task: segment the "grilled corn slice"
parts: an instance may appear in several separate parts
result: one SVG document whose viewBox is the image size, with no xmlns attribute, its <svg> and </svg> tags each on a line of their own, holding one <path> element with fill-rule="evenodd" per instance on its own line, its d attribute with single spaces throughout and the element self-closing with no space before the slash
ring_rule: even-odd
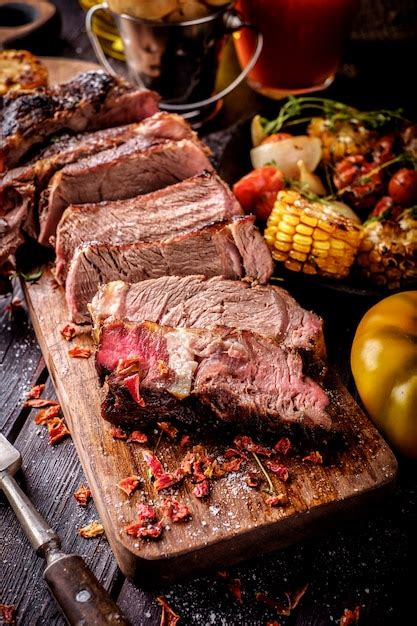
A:
<svg viewBox="0 0 417 626">
<path fill-rule="evenodd" d="M 361 227 L 345 217 L 337 213 L 323 203 L 308 200 L 295 190 L 286 190 L 278 193 L 277 200 L 268 221 L 264 236 L 275 260 L 282 262 L 287 269 L 308 274 L 315 274 L 337 278 L 342 278 L 346 277 L 354 261 L 359 245 L 361 233 Z"/>
<path fill-rule="evenodd" d="M 373 138 L 376 135 L 364 127 L 361 123 L 343 120 L 334 122 L 326 119 L 317 117 L 312 119 L 308 127 L 308 135 L 319 138 L 322 143 L 322 157 L 324 161 L 335 162 L 351 155 L 364 154 L 369 151 Z"/>
<path fill-rule="evenodd" d="M 413 282 L 417 282 L 417 217 L 412 209 L 403 212 L 397 221 L 389 220 L 371 221 L 363 226 L 363 235 L 359 250 L 357 262 L 362 275 L 369 279 L 375 284 L 385 286 L 390 289 L 395 289 L 406 286 Z"/>
</svg>

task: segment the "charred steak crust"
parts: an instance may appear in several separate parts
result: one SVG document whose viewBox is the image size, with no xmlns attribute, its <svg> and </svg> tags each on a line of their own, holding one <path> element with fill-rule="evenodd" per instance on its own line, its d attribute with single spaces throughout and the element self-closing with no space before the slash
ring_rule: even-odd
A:
<svg viewBox="0 0 417 626">
<path fill-rule="evenodd" d="M 104 418 L 115 423 L 131 422 L 144 425 L 166 416 L 189 423 L 205 418 L 238 426 L 242 429 L 277 431 L 285 424 L 300 424 L 310 428 L 331 428 L 331 419 L 326 410 L 329 400 L 323 388 L 303 374 L 301 357 L 297 352 L 283 349 L 275 342 L 249 331 L 218 327 L 207 329 L 187 329 L 162 326 L 149 322 L 137 324 L 115 321 L 102 326 L 96 360 L 97 371 L 104 384 L 102 391 L 102 414 Z"/>
<path fill-rule="evenodd" d="M 70 206 L 65 211 L 58 225 L 56 239 L 56 266 L 55 275 L 58 282 L 64 284 L 68 271 L 68 267 L 77 247 L 90 239 L 93 232 L 95 239 L 103 243 L 119 245 L 140 241 L 147 242 L 156 241 L 211 224 L 243 213 L 242 209 L 227 185 L 215 173 L 205 172 L 152 193 L 124 200 Z"/>
<path fill-rule="evenodd" d="M 157 112 L 159 97 L 156 93 L 146 90 L 139 90 L 120 77 L 116 78 L 100 70 L 94 70 L 78 74 L 72 81 L 46 89 L 41 88 L 33 92 L 18 92 L 0 97 L 0 172 L 17 165 L 31 147 L 59 131 L 66 129 L 76 132 L 83 132 L 87 127 L 92 130 L 136 122 Z"/>
<path fill-rule="evenodd" d="M 129 283 L 165 275 L 173 275 L 182 276 L 197 272 L 209 276 L 222 275 L 233 280 L 237 280 L 245 277 L 253 281 L 266 282 L 272 273 L 273 265 L 269 250 L 262 236 L 254 224 L 254 216 L 244 216 L 201 228 L 157 242 L 147 243 L 140 242 L 119 246 L 97 242 L 89 243 L 77 248 L 71 263 L 66 282 L 66 298 L 72 321 L 76 323 L 84 323 L 89 321 L 87 307 L 100 285 L 124 277 Z M 254 236 L 243 235 L 256 247 L 256 254 L 249 253 L 258 260 L 256 267 L 251 266 L 252 275 L 246 273 L 247 262 L 241 255 L 236 243 L 236 239 L 240 231 L 254 231 Z"/>
</svg>

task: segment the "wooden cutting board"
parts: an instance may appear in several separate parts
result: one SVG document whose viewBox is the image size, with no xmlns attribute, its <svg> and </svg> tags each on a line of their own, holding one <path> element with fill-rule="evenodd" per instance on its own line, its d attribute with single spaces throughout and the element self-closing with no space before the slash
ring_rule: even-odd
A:
<svg viewBox="0 0 417 626">
<path fill-rule="evenodd" d="M 109 426 L 100 416 L 99 391 L 93 359 L 76 359 L 68 357 L 68 350 L 73 344 L 92 347 L 91 339 L 84 334 L 68 344 L 59 333 L 68 318 L 63 290 L 55 286 L 48 268 L 37 284 L 25 284 L 25 293 L 32 321 L 47 365 L 109 541 L 123 573 L 146 584 L 174 579 L 210 567 L 223 568 L 228 565 L 295 542 L 340 519 L 355 515 L 362 509 L 371 506 L 393 482 L 397 469 L 395 458 L 387 445 L 343 386 L 335 379 L 330 380 L 331 412 L 337 426 L 345 431 L 347 444 L 338 453 L 331 453 L 332 446 L 321 447 L 325 461 L 323 466 L 302 461 L 299 453 L 282 458 L 290 473 L 290 480 L 285 484 L 277 479 L 272 479 L 278 492 L 288 494 L 288 506 L 274 509 L 266 505 L 264 493 L 247 486 L 244 479 L 248 469 L 256 469 L 255 460 L 251 458 L 245 469 L 217 480 L 207 501 L 199 500 L 192 494 L 193 484 L 187 479 L 176 492 L 179 499 L 188 505 L 192 513 L 192 520 L 185 524 L 169 524 L 159 541 L 146 541 L 129 537 L 123 528 L 136 520 L 136 505 L 142 500 L 153 500 L 159 509 L 166 492 L 156 495 L 149 480 L 142 453 L 144 446 L 113 440 Z M 156 453 L 169 470 L 177 469 L 186 450 L 163 435 Z M 131 475 L 140 475 L 144 485 L 130 499 L 116 486 L 120 480 Z M 195 434 L 191 438 L 193 444 L 203 443 L 214 456 L 227 447 Z M 149 448 L 155 445 L 156 436 Z"/>
</svg>

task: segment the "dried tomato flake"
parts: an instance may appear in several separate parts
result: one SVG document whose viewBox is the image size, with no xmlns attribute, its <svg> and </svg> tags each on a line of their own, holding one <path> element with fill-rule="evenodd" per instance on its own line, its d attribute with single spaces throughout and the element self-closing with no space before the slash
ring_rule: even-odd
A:
<svg viewBox="0 0 417 626">
<path fill-rule="evenodd" d="M 266 467 L 274 474 L 278 476 L 281 480 L 285 482 L 288 481 L 289 475 L 288 469 L 284 466 L 274 461 L 268 460 L 266 460 L 265 463 Z"/>
<path fill-rule="evenodd" d="M 147 450 L 143 451 L 143 455 L 145 462 L 148 466 L 153 476 L 156 478 L 163 475 L 165 472 L 162 464 L 155 454 Z"/>
<path fill-rule="evenodd" d="M 88 502 L 91 497 L 91 492 L 88 486 L 82 484 L 74 493 L 73 495 L 76 500 L 80 506 L 85 507 L 86 507 Z"/>
<path fill-rule="evenodd" d="M 157 425 L 159 429 L 168 435 L 171 439 L 175 439 L 178 433 L 178 429 L 168 422 L 162 421 L 164 422 L 157 422 Z"/>
<path fill-rule="evenodd" d="M 123 479 L 118 483 L 118 487 L 125 493 L 130 497 L 140 484 L 140 477 L 133 475 Z"/>
<path fill-rule="evenodd" d="M 60 329 L 60 333 L 65 340 L 68 341 L 72 340 L 75 336 L 76 334 L 76 330 L 74 326 L 70 324 L 67 324 Z"/>
<path fill-rule="evenodd" d="M 179 482 L 182 478 L 182 476 L 180 477 L 175 476 L 173 473 L 164 473 L 159 476 L 155 480 L 153 484 L 157 492 L 170 487 Z"/>
<path fill-rule="evenodd" d="M 339 622 L 339 626 L 350 626 L 358 623 L 360 616 L 360 606 L 356 606 L 355 609 L 351 610 L 349 609 L 345 609 L 343 614 Z"/>
<path fill-rule="evenodd" d="M 156 520 L 156 513 L 155 509 L 152 505 L 142 502 L 138 504 L 138 517 L 141 522 L 152 522 Z"/>
<path fill-rule="evenodd" d="M 146 434 L 136 430 L 137 431 L 132 431 L 127 440 L 130 443 L 139 443 L 143 444 L 148 442 L 148 437 Z"/>
<path fill-rule="evenodd" d="M 16 605 L 12 604 L 0 604 L 0 615 L 1 623 L 10 625 L 15 624 Z"/>
<path fill-rule="evenodd" d="M 193 464 L 195 460 L 195 456 L 193 452 L 192 451 L 188 451 L 182 460 L 180 466 L 186 475 L 187 474 L 191 475 L 192 473 L 193 468 Z"/>
<path fill-rule="evenodd" d="M 72 357 L 73 358 L 88 358 L 90 357 L 92 353 L 91 349 L 87 348 L 84 348 L 80 346 L 74 346 L 68 350 L 68 356 Z"/>
<path fill-rule="evenodd" d="M 292 447 L 291 441 L 287 438 L 286 437 L 282 437 L 274 446 L 274 450 L 282 454 L 287 455 L 290 450 Z"/>
<path fill-rule="evenodd" d="M 302 460 L 316 464 L 323 464 L 323 458 L 320 452 L 318 451 L 312 451 L 309 455 L 305 456 Z"/>
<path fill-rule="evenodd" d="M 137 538 L 139 537 L 139 532 L 143 527 L 143 522 L 135 522 L 124 528 L 124 532 L 128 535 Z"/>
<path fill-rule="evenodd" d="M 183 435 L 180 441 L 180 446 L 182 447 L 186 447 L 190 442 L 190 436 L 188 435 Z"/>
<path fill-rule="evenodd" d="M 49 437 L 48 442 L 49 445 L 54 445 L 60 441 L 65 437 L 70 436 L 70 432 L 67 427 L 65 423 L 63 418 L 54 418 L 47 423 Z"/>
<path fill-rule="evenodd" d="M 156 601 L 162 608 L 162 612 L 161 617 L 160 626 L 176 626 L 180 618 L 180 616 L 174 612 L 172 608 L 169 605 L 166 600 L 163 596 L 157 596 Z"/>
<path fill-rule="evenodd" d="M 200 482 L 194 487 L 193 491 L 194 495 L 198 498 L 202 498 L 206 497 L 209 493 L 209 484 L 207 480 L 203 480 L 205 481 Z"/>
<path fill-rule="evenodd" d="M 228 448 L 224 453 L 223 455 L 225 459 L 230 459 L 236 457 L 240 457 L 246 460 L 249 458 L 240 450 L 238 450 L 234 448 Z"/>
<path fill-rule="evenodd" d="M 88 526 L 83 527 L 78 530 L 78 534 L 84 538 L 88 539 L 96 537 L 104 534 L 104 528 L 102 524 L 98 521 L 93 521 L 87 525 Z"/>
<path fill-rule="evenodd" d="M 163 505 L 164 513 L 171 521 L 175 523 L 188 521 L 190 517 L 190 511 L 187 505 L 180 503 L 174 498 L 165 498 Z"/>
<path fill-rule="evenodd" d="M 45 425 L 53 419 L 59 416 L 60 410 L 60 405 L 54 405 L 56 406 L 51 406 L 38 412 L 34 420 L 37 425 Z"/>
<path fill-rule="evenodd" d="M 282 616 L 289 616 L 291 613 L 291 607 L 288 601 L 288 597 L 286 603 L 272 598 L 266 594 L 262 592 L 258 592 L 255 596 L 257 601 L 263 604 L 277 613 Z"/>
<path fill-rule="evenodd" d="M 280 495 L 276 495 L 268 496 L 265 500 L 266 504 L 273 507 L 285 506 L 287 504 L 288 500 L 286 495 L 284 494 L 278 494 Z"/>
<path fill-rule="evenodd" d="M 276 620 L 268 620 L 265 626 L 281 626 L 280 622 L 279 622 Z"/>
<path fill-rule="evenodd" d="M 261 482 L 261 478 L 259 474 L 253 471 L 249 471 L 246 476 L 245 479 L 246 484 L 250 487 L 254 488 L 258 488 Z"/>
<path fill-rule="evenodd" d="M 228 588 L 231 594 L 236 598 L 239 603 L 242 603 L 241 581 L 241 580 L 237 578 L 235 579 L 231 579 L 228 583 Z"/>
<path fill-rule="evenodd" d="M 127 434 L 122 428 L 118 427 L 113 427 L 110 429 L 110 433 L 113 438 L 119 440 L 123 440 L 127 439 Z"/>
<path fill-rule="evenodd" d="M 234 458 L 229 461 L 222 463 L 221 468 L 222 469 L 224 473 L 235 472 L 239 471 L 242 464 L 245 460 L 245 459 L 241 457 L 239 458 Z"/>
<path fill-rule="evenodd" d="M 261 456 L 270 457 L 272 453 L 271 450 L 259 444 L 254 443 L 251 437 L 247 436 L 239 436 L 234 439 L 234 443 L 238 450 L 244 449 L 249 452 L 253 452 Z"/>
<path fill-rule="evenodd" d="M 39 399 L 42 394 L 45 388 L 45 384 L 38 384 L 40 385 L 36 385 L 31 388 L 27 395 L 27 399 Z"/>
<path fill-rule="evenodd" d="M 145 538 L 156 539 L 160 537 L 163 529 L 162 522 L 158 522 L 154 524 L 149 524 L 138 529 L 137 535 L 136 536 L 141 538 Z"/>
<path fill-rule="evenodd" d="M 33 398 L 35 399 L 30 399 L 25 402 L 24 406 L 30 407 L 33 408 L 41 408 L 51 406 L 59 406 L 58 402 L 54 400 L 42 398 Z"/>
</svg>

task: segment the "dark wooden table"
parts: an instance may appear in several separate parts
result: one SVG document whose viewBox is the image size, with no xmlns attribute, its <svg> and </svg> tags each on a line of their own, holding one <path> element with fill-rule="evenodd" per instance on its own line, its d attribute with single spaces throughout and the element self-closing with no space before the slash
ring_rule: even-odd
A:
<svg viewBox="0 0 417 626">
<path fill-rule="evenodd" d="M 77 529 L 97 517 L 93 502 L 85 510 L 79 507 L 71 494 L 85 480 L 70 438 L 52 449 L 47 443 L 44 430 L 34 425 L 33 416 L 23 404 L 26 391 L 34 384 L 46 382 L 45 396 L 54 397 L 54 390 L 25 310 L 19 311 L 11 317 L 6 309 L 8 299 L 0 298 L 0 429 L 23 453 L 23 470 L 18 480 L 35 504 L 61 536 L 64 550 L 81 554 L 98 577 L 124 610 L 134 625 L 159 624 L 160 610 L 154 598 L 162 592 L 182 619 L 181 624 L 206 625 L 263 625 L 276 618 L 283 625 L 322 626 L 338 622 L 345 608 L 361 607 L 360 624 L 400 626 L 415 623 L 413 594 L 416 569 L 414 563 L 414 537 L 416 532 L 417 474 L 415 466 L 401 459 L 398 483 L 392 495 L 376 508 L 364 512 L 360 519 L 340 525 L 314 539 L 301 539 L 298 545 L 231 569 L 230 574 L 242 582 L 242 603 L 237 603 L 214 573 L 182 582 L 165 589 L 146 591 L 137 588 L 123 577 L 104 537 L 86 541 L 77 535 Z M 7 503 L 0 496 L 0 603 L 16 604 L 19 625 L 62 625 L 63 621 L 42 580 L 42 562 L 33 553 Z M 406 66 L 395 64 L 390 57 L 374 50 L 363 59 L 363 47 L 353 46 L 347 52 L 346 63 L 331 92 L 358 103 L 393 105 L 404 103 L 412 109 L 414 94 L 407 96 Z M 347 297 L 340 293 L 310 293 L 306 290 L 296 293 L 304 304 L 316 309 L 325 319 L 327 340 L 331 358 L 346 383 L 351 386 L 348 360 L 352 336 L 360 316 L 370 303 L 367 299 Z M 44 42 L 31 41 L 29 46 L 36 52 L 93 60 L 83 29 L 82 14 L 74 0 L 56 0 L 62 15 L 62 38 L 50 38 L 46 51 Z M 228 98 L 223 111 L 211 131 L 229 126 L 266 103 L 259 99 L 246 87 Z M 275 613 L 256 602 L 255 593 L 263 590 L 276 598 L 281 592 L 293 590 L 305 583 L 309 583 L 308 591 L 290 618 L 278 618 Z M 387 73 L 391 71 L 393 88 L 387 91 Z M 400 49 L 396 60 L 406 62 Z"/>
</svg>

